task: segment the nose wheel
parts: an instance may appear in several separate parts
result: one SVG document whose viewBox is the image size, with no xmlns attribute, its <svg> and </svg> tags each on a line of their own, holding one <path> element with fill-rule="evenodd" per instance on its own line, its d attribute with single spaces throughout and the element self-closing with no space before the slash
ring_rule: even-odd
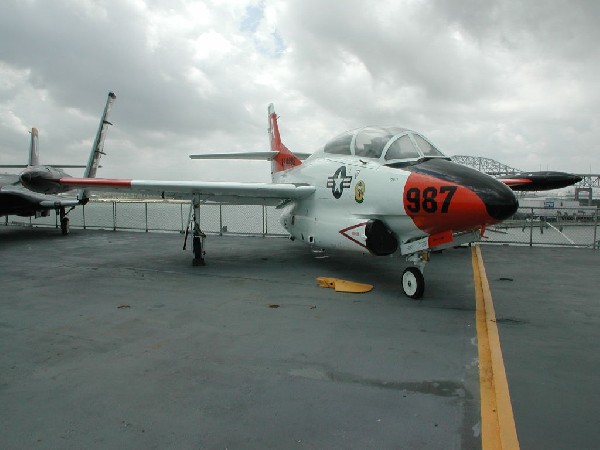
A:
<svg viewBox="0 0 600 450">
<path fill-rule="evenodd" d="M 425 286 L 425 282 L 424 277 L 421 271 L 416 267 L 409 267 L 405 269 L 402 275 L 402 287 L 405 295 L 409 297 L 414 299 L 418 299 L 422 297 L 424 293 Z"/>
</svg>

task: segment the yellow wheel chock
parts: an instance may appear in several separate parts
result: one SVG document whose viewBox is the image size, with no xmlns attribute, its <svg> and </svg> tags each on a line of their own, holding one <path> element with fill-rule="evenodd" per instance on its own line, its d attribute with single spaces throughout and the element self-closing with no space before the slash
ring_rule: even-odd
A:
<svg viewBox="0 0 600 450">
<path fill-rule="evenodd" d="M 325 288 L 333 288 L 337 292 L 360 293 L 365 293 L 370 291 L 373 289 L 373 285 L 354 282 L 335 278 L 319 277 L 316 280 L 319 286 Z"/>
</svg>

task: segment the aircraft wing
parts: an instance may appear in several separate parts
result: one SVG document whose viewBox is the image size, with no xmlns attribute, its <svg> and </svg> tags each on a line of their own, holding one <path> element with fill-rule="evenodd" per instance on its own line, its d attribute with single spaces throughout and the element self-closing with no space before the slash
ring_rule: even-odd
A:
<svg viewBox="0 0 600 450">
<path fill-rule="evenodd" d="M 573 174 L 562 172 L 525 172 L 499 177 L 498 180 L 504 183 L 514 191 L 540 191 L 557 189 L 573 185 L 581 181 L 582 177 Z"/>
<path fill-rule="evenodd" d="M 12 184 L 0 186 L 0 216 L 7 215 L 12 215 L 33 214 L 37 211 L 59 207 L 68 207 L 80 205 L 80 201 L 75 198 L 63 197 L 56 195 L 41 194 L 33 192 L 19 185 Z"/>
<path fill-rule="evenodd" d="M 143 192 L 156 194 L 165 197 L 173 197 L 178 198 L 198 195 L 202 201 L 238 204 L 278 205 L 284 201 L 304 198 L 313 194 L 315 190 L 314 186 L 303 184 L 222 182 L 180 181 L 165 181 L 122 179 L 83 178 L 62 178 L 54 181 L 59 184 L 75 187 L 84 187 L 94 190 L 128 190 L 134 192 Z"/>
</svg>

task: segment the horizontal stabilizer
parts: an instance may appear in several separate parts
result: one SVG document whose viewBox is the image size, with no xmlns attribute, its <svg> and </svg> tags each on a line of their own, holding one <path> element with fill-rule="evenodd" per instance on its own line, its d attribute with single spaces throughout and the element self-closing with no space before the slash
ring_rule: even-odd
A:
<svg viewBox="0 0 600 450">
<path fill-rule="evenodd" d="M 80 165 L 56 164 L 52 164 L 50 165 L 44 165 L 44 166 L 56 168 L 83 168 L 87 167 L 84 165 Z M 26 168 L 30 166 L 26 165 L 20 164 L 22 165 L 0 165 L 0 168 Z"/>
<path fill-rule="evenodd" d="M 190 155 L 190 159 L 228 159 L 251 160 L 262 160 L 271 161 L 277 154 L 277 152 L 269 151 L 258 151 L 256 152 L 244 152 L 222 153 L 211 153 Z M 311 154 L 307 153 L 294 153 L 299 159 L 304 160 L 308 158 Z"/>
<path fill-rule="evenodd" d="M 272 160 L 276 154 L 276 152 L 268 151 L 260 151 L 258 152 L 247 152 L 225 153 L 220 153 L 198 154 L 190 155 L 190 159 L 230 159 L 253 160 Z"/>
</svg>

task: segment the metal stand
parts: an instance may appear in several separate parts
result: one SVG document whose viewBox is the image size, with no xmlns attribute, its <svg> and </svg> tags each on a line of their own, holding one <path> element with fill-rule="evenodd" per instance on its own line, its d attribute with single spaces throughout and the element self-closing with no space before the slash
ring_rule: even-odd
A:
<svg viewBox="0 0 600 450">
<path fill-rule="evenodd" d="M 57 207 L 57 211 L 56 212 L 60 219 L 60 226 L 62 235 L 68 235 L 70 231 L 69 219 L 67 216 L 68 212 L 69 212 L 74 208 L 70 208 L 69 211 L 65 211 L 65 207 L 63 206 L 59 206 L 61 207 Z"/>
<path fill-rule="evenodd" d="M 200 218 L 200 200 L 198 196 L 194 196 L 192 203 L 193 213 L 192 217 L 193 223 L 192 228 L 193 226 L 193 252 L 194 256 L 193 263 L 194 266 L 203 266 L 206 264 L 204 258 L 205 254 L 204 247 L 204 243 L 206 236 L 201 230 L 199 222 Z"/>
</svg>

